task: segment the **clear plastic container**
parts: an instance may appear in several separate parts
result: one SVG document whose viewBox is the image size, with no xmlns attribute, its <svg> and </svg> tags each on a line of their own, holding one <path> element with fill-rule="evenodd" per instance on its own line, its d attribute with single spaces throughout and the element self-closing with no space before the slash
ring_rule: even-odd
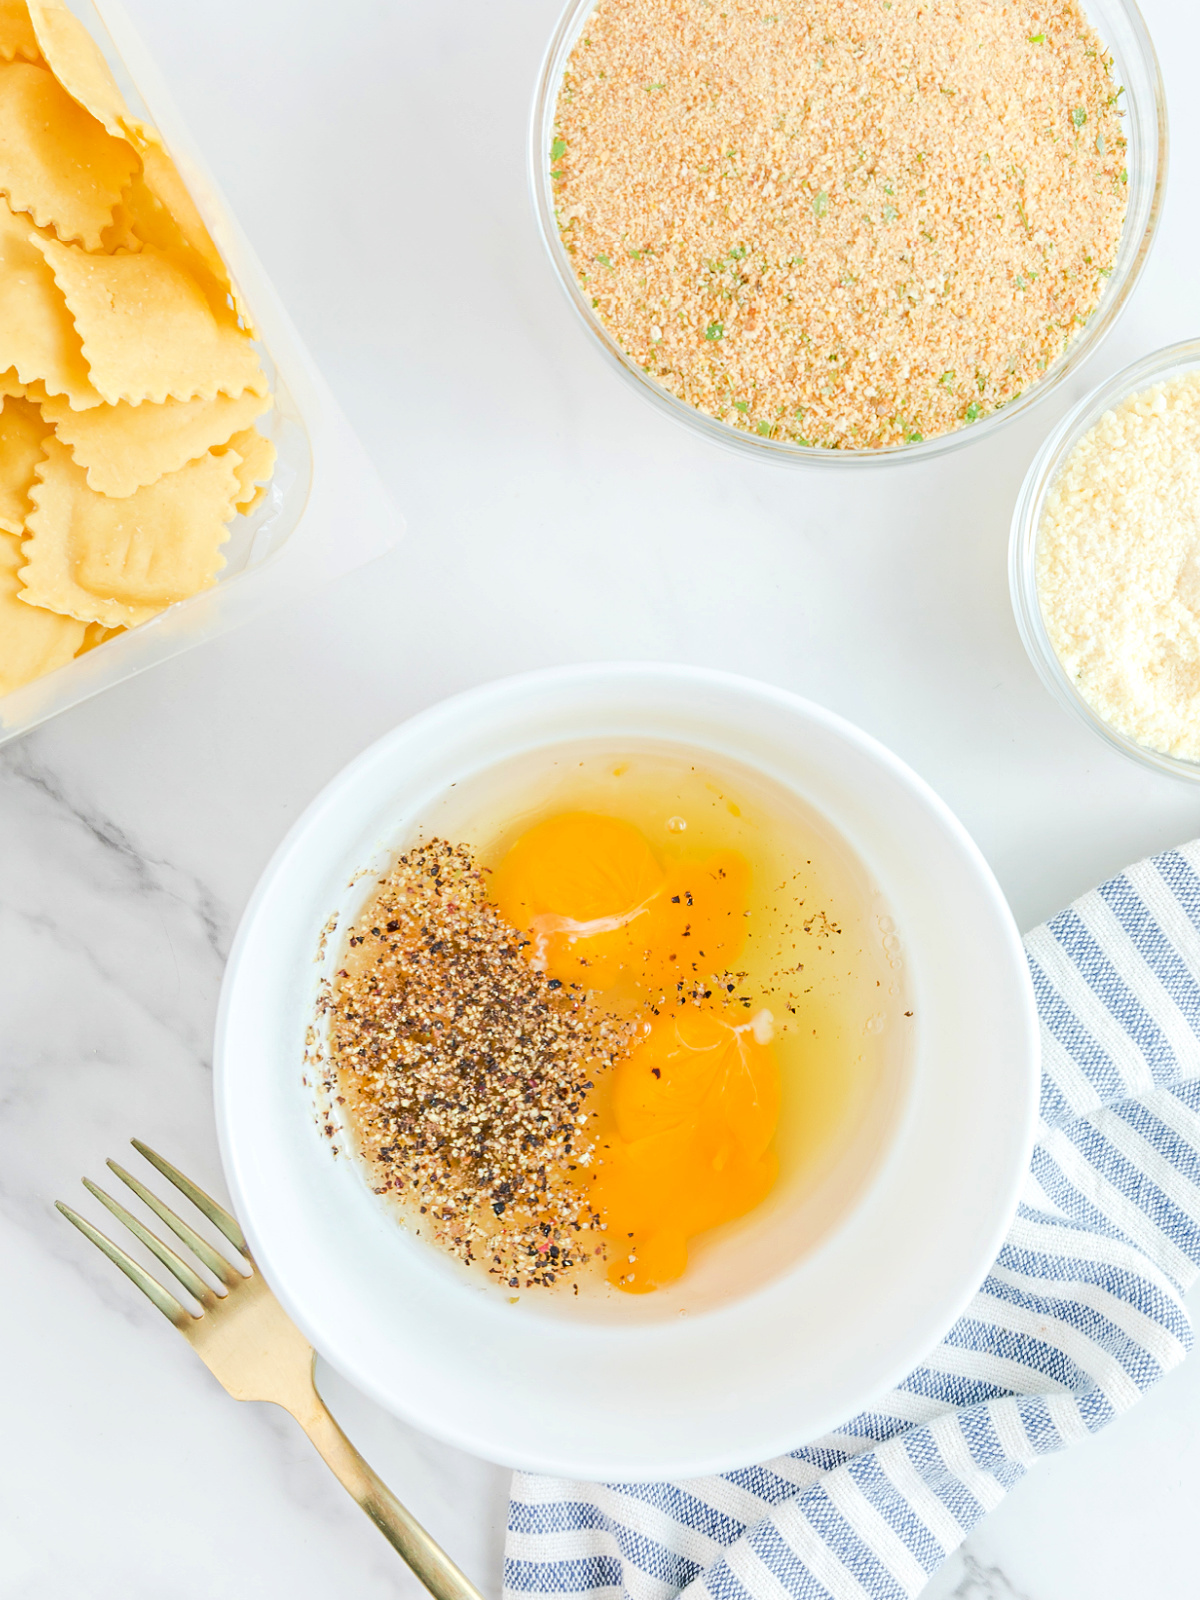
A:
<svg viewBox="0 0 1200 1600">
<path fill-rule="evenodd" d="M 203 163 L 155 67 L 118 0 L 66 0 L 102 50 L 133 113 L 156 127 L 187 185 L 254 321 L 262 363 L 274 390 L 274 408 L 255 424 L 274 441 L 279 456 L 267 496 L 251 516 L 238 516 L 223 553 L 227 561 L 217 584 L 0 699 L 0 745 L 101 691 L 283 603 L 311 593 L 394 546 L 404 523 L 298 336 L 263 269 Z"/>
<path fill-rule="evenodd" d="M 1009 550 L 1010 591 L 1018 630 L 1031 660 L 1043 683 L 1060 703 L 1112 747 L 1150 769 L 1200 783 L 1200 765 L 1139 744 L 1107 723 L 1079 692 L 1052 646 L 1042 612 L 1037 584 L 1037 545 L 1043 509 L 1052 484 L 1081 438 L 1100 420 L 1104 413 L 1151 386 L 1200 369 L 1200 340 L 1181 343 L 1158 351 L 1127 368 L 1083 398 L 1048 437 L 1028 471 L 1014 511 Z"/>
<path fill-rule="evenodd" d="M 1062 356 L 1017 399 L 973 423 L 919 442 L 875 449 L 837 449 L 808 446 L 754 434 L 718 420 L 677 398 L 629 357 L 594 312 L 559 238 L 550 168 L 557 95 L 572 50 L 595 6 L 595 0 L 570 0 L 549 44 L 537 83 L 530 128 L 529 175 L 534 208 L 544 244 L 562 288 L 593 343 L 612 368 L 661 411 L 710 440 L 764 461 L 838 466 L 923 461 L 983 439 L 1048 395 L 1092 353 L 1117 320 L 1143 270 L 1160 215 L 1167 167 L 1167 124 L 1165 94 L 1155 51 L 1135 0 L 1086 0 L 1085 11 L 1114 59 L 1114 81 L 1122 86 L 1127 138 L 1128 208 L 1117 258 L 1095 312 Z"/>
</svg>

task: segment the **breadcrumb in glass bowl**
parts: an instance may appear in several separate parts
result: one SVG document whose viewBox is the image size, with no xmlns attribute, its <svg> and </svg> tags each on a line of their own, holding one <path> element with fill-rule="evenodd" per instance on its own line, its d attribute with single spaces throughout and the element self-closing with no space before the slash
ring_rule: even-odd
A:
<svg viewBox="0 0 1200 1600">
<path fill-rule="evenodd" d="M 605 360 L 651 403 L 706 438 L 762 460 L 827 464 L 922 460 L 983 438 L 1049 393 L 1086 358 L 1115 323 L 1145 263 L 1160 214 L 1167 155 L 1165 100 L 1155 52 L 1134 0 L 1088 0 L 1083 17 L 1095 34 L 1061 35 L 1056 74 L 1048 71 L 1054 31 L 1080 19 L 1073 0 L 1029 9 L 1029 37 L 1005 38 L 1047 90 L 1095 80 L 1088 107 L 1063 103 L 1060 131 L 1038 130 L 1040 170 L 1005 172 L 997 190 L 1016 208 L 996 232 L 994 262 L 976 260 L 956 186 L 975 123 L 1004 87 L 967 60 L 942 62 L 938 37 L 926 53 L 921 21 L 883 1 L 874 54 L 840 43 L 828 108 L 812 101 L 824 89 L 798 44 L 808 12 L 711 16 L 686 0 L 571 0 L 550 42 L 534 100 L 529 154 L 532 197 L 541 235 L 562 289 Z M 950 80 L 937 89 L 951 107 L 956 77 L 963 78 L 972 110 L 939 119 L 937 103 L 925 112 L 941 132 L 942 190 L 918 188 L 910 150 L 891 173 L 884 134 L 869 148 L 873 122 L 887 107 L 850 105 L 839 78 L 858 71 L 861 94 L 892 96 L 897 116 L 910 115 L 905 94 L 894 85 L 914 63 L 924 80 L 931 62 Z M 1072 244 L 1101 282 L 1099 295 L 1062 305 L 1012 253 L 1028 239 L 1031 257 L 1054 266 L 1059 244 L 1037 228 L 1037 211 L 1060 182 L 1077 184 Z M 848 138 L 862 122 L 863 148 L 846 155 L 865 202 L 861 219 L 841 196 L 838 149 L 818 152 L 813 119 L 835 111 Z M 955 368 L 974 362 L 974 373 L 929 367 L 957 332 L 919 268 L 936 260 L 946 302 L 977 323 L 978 353 L 960 336 Z M 928 231 L 912 257 L 913 284 L 900 285 L 909 233 L 944 191 L 960 215 L 941 210 L 950 257 Z M 711 143 L 725 128 L 727 103 L 730 141 L 707 192 L 689 170 L 691 137 Z M 881 300 L 903 288 L 924 331 L 906 346 L 909 310 L 886 328 L 885 351 L 871 349 Z M 1056 356 L 1050 342 L 989 369 L 986 359 L 1043 338 L 1030 304 L 1046 300 L 1046 330 L 1082 323 Z M 811 241 L 812 267 L 829 292 L 803 282 L 804 256 L 774 259 L 788 234 Z M 827 0 L 869 43 L 875 9 L 852 0 Z M 952 288 L 956 264 L 998 288 L 994 303 Z M 729 53 L 710 28 L 723 27 L 754 60 L 719 83 Z M 639 167 L 628 211 L 639 237 L 623 236 L 621 182 Z M 1090 182 L 1097 193 L 1095 254 L 1091 255 L 1082 196 Z M 897 28 L 914 62 L 892 61 L 880 41 Z M 834 381 L 825 385 L 812 356 L 829 345 Z M 794 170 L 771 169 L 771 144 L 796 155 Z M 1074 295 L 1065 232 L 1056 271 Z M 782 45 L 768 35 L 781 16 L 797 35 Z M 1096 61 L 1097 37 L 1107 55 L 1112 94 L 1099 93 L 1107 60 Z M 970 176 L 970 193 L 998 187 L 986 173 Z M 711 261 L 709 247 L 724 229 L 730 246 Z M 1112 199 L 1105 186 L 1126 198 L 1123 224 Z M 646 275 L 645 306 L 636 306 L 639 272 Z M 766 111 L 792 108 L 795 127 Z M 841 251 L 848 282 L 832 282 Z M 610 12 L 621 23 L 600 34 Z M 755 155 L 739 167 L 739 146 Z M 766 90 L 751 95 L 759 71 Z"/>
</svg>

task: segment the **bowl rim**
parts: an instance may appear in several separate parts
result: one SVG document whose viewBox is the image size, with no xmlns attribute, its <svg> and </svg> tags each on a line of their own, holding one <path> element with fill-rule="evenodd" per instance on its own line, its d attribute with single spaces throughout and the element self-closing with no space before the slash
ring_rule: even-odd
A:
<svg viewBox="0 0 1200 1600">
<path fill-rule="evenodd" d="M 1165 346 L 1127 366 L 1083 396 L 1044 441 L 1027 472 L 1014 507 L 1010 532 L 1008 561 L 1010 596 L 1017 628 L 1026 651 L 1041 681 L 1059 703 L 1110 747 L 1145 767 L 1187 782 L 1200 782 L 1200 764 L 1143 746 L 1104 720 L 1082 695 L 1066 671 L 1050 639 L 1040 604 L 1036 565 L 1041 520 L 1046 498 L 1057 476 L 1082 438 L 1109 410 L 1146 389 L 1179 373 L 1200 370 L 1200 338 Z"/>
<path fill-rule="evenodd" d="M 1134 45 L 1153 90 L 1153 108 L 1145 123 L 1153 130 L 1154 178 L 1148 193 L 1131 183 L 1122 246 L 1136 197 L 1145 214 L 1140 231 L 1119 281 L 1109 280 L 1092 315 L 1045 374 L 1013 399 L 972 423 L 916 442 L 870 449 L 846 449 L 804 445 L 745 432 L 679 399 L 631 359 L 588 305 L 558 239 L 547 152 L 562 65 L 586 19 L 600 0 L 567 0 L 547 45 L 535 83 L 527 142 L 527 174 L 531 203 L 539 234 L 555 278 L 579 322 L 606 363 L 651 404 L 675 422 L 736 453 L 776 465 L 883 466 L 926 461 L 987 438 L 1049 395 L 1101 345 L 1121 316 L 1143 272 L 1161 220 L 1168 164 L 1169 138 L 1165 87 L 1157 53 L 1136 0 L 1110 0 L 1124 13 Z"/>
<path fill-rule="evenodd" d="M 1012 1084 L 1014 1119 L 1010 1129 L 1011 1156 L 1006 1181 L 989 1192 L 990 1226 L 979 1229 L 970 1251 L 964 1251 L 955 1294 L 944 1291 L 935 1309 L 924 1300 L 905 1338 L 878 1367 L 874 1381 L 856 1396 L 855 1411 L 892 1389 L 934 1347 L 964 1311 L 993 1263 L 1014 1216 L 1028 1168 L 1036 1129 L 1040 1089 L 1040 1041 L 1036 1005 L 1023 947 L 1010 909 L 988 864 L 961 822 L 921 777 L 878 741 L 839 716 L 788 691 L 741 676 L 709 669 L 649 662 L 597 663 L 545 669 L 494 681 L 446 698 L 394 727 L 338 772 L 294 823 L 272 857 L 247 905 L 228 961 L 218 1009 L 214 1061 L 214 1096 L 220 1151 L 232 1198 L 259 1264 L 287 1310 L 313 1344 L 347 1378 L 389 1412 L 467 1452 L 496 1459 L 496 1440 L 468 1427 L 451 1427 L 383 1373 L 368 1370 L 315 1335 L 309 1308 L 316 1301 L 293 1295 L 291 1283 L 275 1279 L 272 1248 L 260 1230 L 252 1167 L 238 1124 L 237 1095 L 230 1068 L 230 1015 L 257 916 L 291 866 L 291 855 L 315 820 L 348 787 L 414 730 L 456 716 L 467 705 L 485 706 L 554 680 L 563 688 L 607 678 L 626 681 L 649 674 L 666 683 L 684 681 L 752 695 L 825 728 L 886 768 L 924 805 L 966 861 L 979 904 L 1010 957 L 1015 1040 L 1021 1043 Z M 509 1449 L 499 1457 L 519 1469 L 570 1476 L 630 1480 L 685 1477 L 729 1470 L 797 1448 L 796 1427 L 781 1419 L 776 1435 L 756 1438 L 736 1460 L 724 1453 L 663 1460 L 650 1468 L 634 1456 L 590 1458 L 582 1468 L 560 1457 Z M 805 1434 L 814 1438 L 846 1421 L 845 1404 L 833 1399 Z"/>
</svg>

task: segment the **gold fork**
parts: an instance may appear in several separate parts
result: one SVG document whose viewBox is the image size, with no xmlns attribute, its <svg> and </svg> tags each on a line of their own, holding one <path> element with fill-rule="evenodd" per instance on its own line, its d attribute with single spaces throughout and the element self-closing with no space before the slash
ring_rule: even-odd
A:
<svg viewBox="0 0 1200 1600">
<path fill-rule="evenodd" d="M 230 1242 L 248 1273 L 224 1257 L 133 1175 L 111 1159 L 106 1165 L 143 1201 L 223 1286 L 215 1291 L 176 1251 L 161 1241 L 121 1204 L 86 1178 L 83 1185 L 149 1250 L 203 1308 L 198 1315 L 189 1310 L 125 1252 L 69 1206 L 57 1201 L 57 1209 L 114 1262 L 176 1326 L 223 1386 L 235 1399 L 269 1401 L 284 1407 L 298 1421 L 332 1471 L 437 1600 L 483 1600 L 478 1591 L 377 1476 L 335 1422 L 315 1389 L 313 1350 L 280 1305 L 257 1270 L 238 1221 L 170 1163 L 136 1138 L 132 1146 L 185 1196 Z"/>
</svg>

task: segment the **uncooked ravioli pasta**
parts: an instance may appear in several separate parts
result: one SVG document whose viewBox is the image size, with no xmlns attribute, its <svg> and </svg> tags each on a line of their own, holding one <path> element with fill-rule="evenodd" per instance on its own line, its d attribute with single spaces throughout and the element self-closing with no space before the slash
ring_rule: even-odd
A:
<svg viewBox="0 0 1200 1600">
<path fill-rule="evenodd" d="M 274 403 L 240 298 L 197 208 L 157 133 L 131 114 L 97 44 L 61 0 L 0 0 L 0 542 L 0 693 L 7 693 L 218 581 L 232 519 L 257 510 L 274 470 L 275 446 L 256 424 Z"/>
</svg>

